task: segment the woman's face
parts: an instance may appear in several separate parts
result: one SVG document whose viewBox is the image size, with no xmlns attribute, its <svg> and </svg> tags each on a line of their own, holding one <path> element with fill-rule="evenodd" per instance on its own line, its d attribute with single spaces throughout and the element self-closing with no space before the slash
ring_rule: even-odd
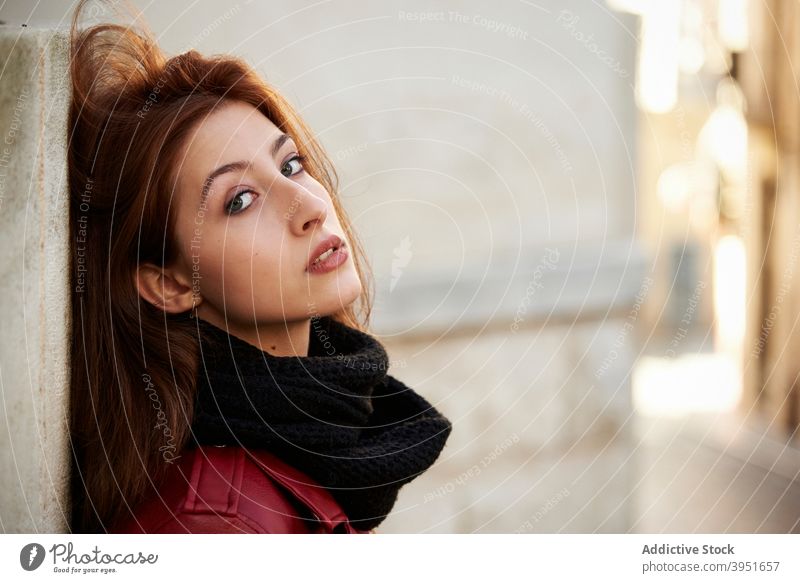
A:
<svg viewBox="0 0 800 583">
<path fill-rule="evenodd" d="M 229 101 L 200 123 L 189 136 L 178 159 L 176 202 L 176 231 L 181 275 L 192 278 L 193 298 L 198 298 L 197 316 L 214 323 L 231 322 L 246 328 L 307 319 L 312 316 L 331 314 L 352 303 L 363 291 L 350 251 L 350 245 L 335 212 L 329 192 L 303 169 L 295 142 L 253 106 L 239 101 Z M 328 272 L 308 271 L 309 259 L 317 246 L 332 235 L 340 236 L 345 245 L 347 260 Z M 243 162 L 250 167 L 242 167 L 236 162 Z"/>
</svg>

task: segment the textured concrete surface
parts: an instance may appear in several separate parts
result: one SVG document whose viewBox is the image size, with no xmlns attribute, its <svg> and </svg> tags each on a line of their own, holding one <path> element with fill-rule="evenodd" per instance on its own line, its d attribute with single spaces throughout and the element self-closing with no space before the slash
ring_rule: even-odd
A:
<svg viewBox="0 0 800 583">
<path fill-rule="evenodd" d="M 68 208 L 66 174 L 66 116 L 69 94 L 66 82 L 67 42 L 64 32 L 0 25 L 0 52 L 3 68 L 0 77 L 0 283 L 0 320 L 4 324 L 0 343 L 0 388 L 2 400 L 0 414 L 0 529 L 4 532 L 64 532 L 67 523 L 65 514 L 68 497 L 68 444 L 66 426 L 68 386 Z"/>
<path fill-rule="evenodd" d="M 394 512 L 380 527 L 381 532 L 626 532 L 632 522 L 631 507 L 626 502 L 635 478 L 628 456 L 632 449 L 630 383 L 625 373 L 632 359 L 631 345 L 619 346 L 618 365 L 597 376 L 597 363 L 616 337 L 619 322 L 611 319 L 571 325 L 529 326 L 511 335 L 504 329 L 420 342 L 386 342 L 394 366 L 389 372 L 419 391 L 452 420 L 454 427 L 449 443 L 433 468 L 402 489 Z"/>
<path fill-rule="evenodd" d="M 636 519 L 632 527 L 633 532 L 660 533 L 800 533 L 800 453 L 786 442 L 775 440 L 754 418 L 744 424 L 739 416 L 707 414 L 677 419 L 642 418 L 637 420 L 634 431 L 637 443 L 636 469 L 637 481 L 631 500 Z"/>
</svg>

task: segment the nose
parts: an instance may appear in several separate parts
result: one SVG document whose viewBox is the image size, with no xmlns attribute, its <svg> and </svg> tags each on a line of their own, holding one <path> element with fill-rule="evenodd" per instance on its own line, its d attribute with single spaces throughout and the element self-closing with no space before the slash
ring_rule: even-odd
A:
<svg viewBox="0 0 800 583">
<path fill-rule="evenodd" d="M 302 186 L 298 185 L 290 204 L 287 216 L 290 222 L 290 227 L 295 235 L 302 236 L 310 231 L 323 225 L 327 217 L 328 211 L 328 204 L 326 200 L 316 195 Z"/>
</svg>

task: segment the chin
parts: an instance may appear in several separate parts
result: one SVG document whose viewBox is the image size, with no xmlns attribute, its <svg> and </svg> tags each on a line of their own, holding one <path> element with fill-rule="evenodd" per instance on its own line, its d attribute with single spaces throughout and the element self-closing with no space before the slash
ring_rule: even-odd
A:
<svg viewBox="0 0 800 583">
<path fill-rule="evenodd" d="M 338 280 L 333 282 L 329 289 L 318 294 L 313 303 L 317 306 L 319 311 L 324 314 L 333 314 L 347 307 L 357 300 L 362 292 L 362 285 L 356 273 L 352 273 Z"/>
</svg>

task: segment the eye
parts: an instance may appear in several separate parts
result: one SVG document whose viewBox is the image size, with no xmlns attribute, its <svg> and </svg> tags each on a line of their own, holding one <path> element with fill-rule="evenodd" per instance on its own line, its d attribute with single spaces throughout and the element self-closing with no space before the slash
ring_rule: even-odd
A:
<svg viewBox="0 0 800 583">
<path fill-rule="evenodd" d="M 299 173 L 303 171 L 302 162 L 306 160 L 306 157 L 302 155 L 296 155 L 286 161 L 281 170 L 281 172 L 283 175 L 288 177 Z M 293 172 L 291 162 L 295 162 L 299 168 Z M 286 173 L 288 168 L 288 174 Z"/>
<path fill-rule="evenodd" d="M 227 205 L 225 209 L 228 215 L 238 214 L 250 206 L 257 196 L 252 190 L 245 190 L 236 194 Z"/>
</svg>

